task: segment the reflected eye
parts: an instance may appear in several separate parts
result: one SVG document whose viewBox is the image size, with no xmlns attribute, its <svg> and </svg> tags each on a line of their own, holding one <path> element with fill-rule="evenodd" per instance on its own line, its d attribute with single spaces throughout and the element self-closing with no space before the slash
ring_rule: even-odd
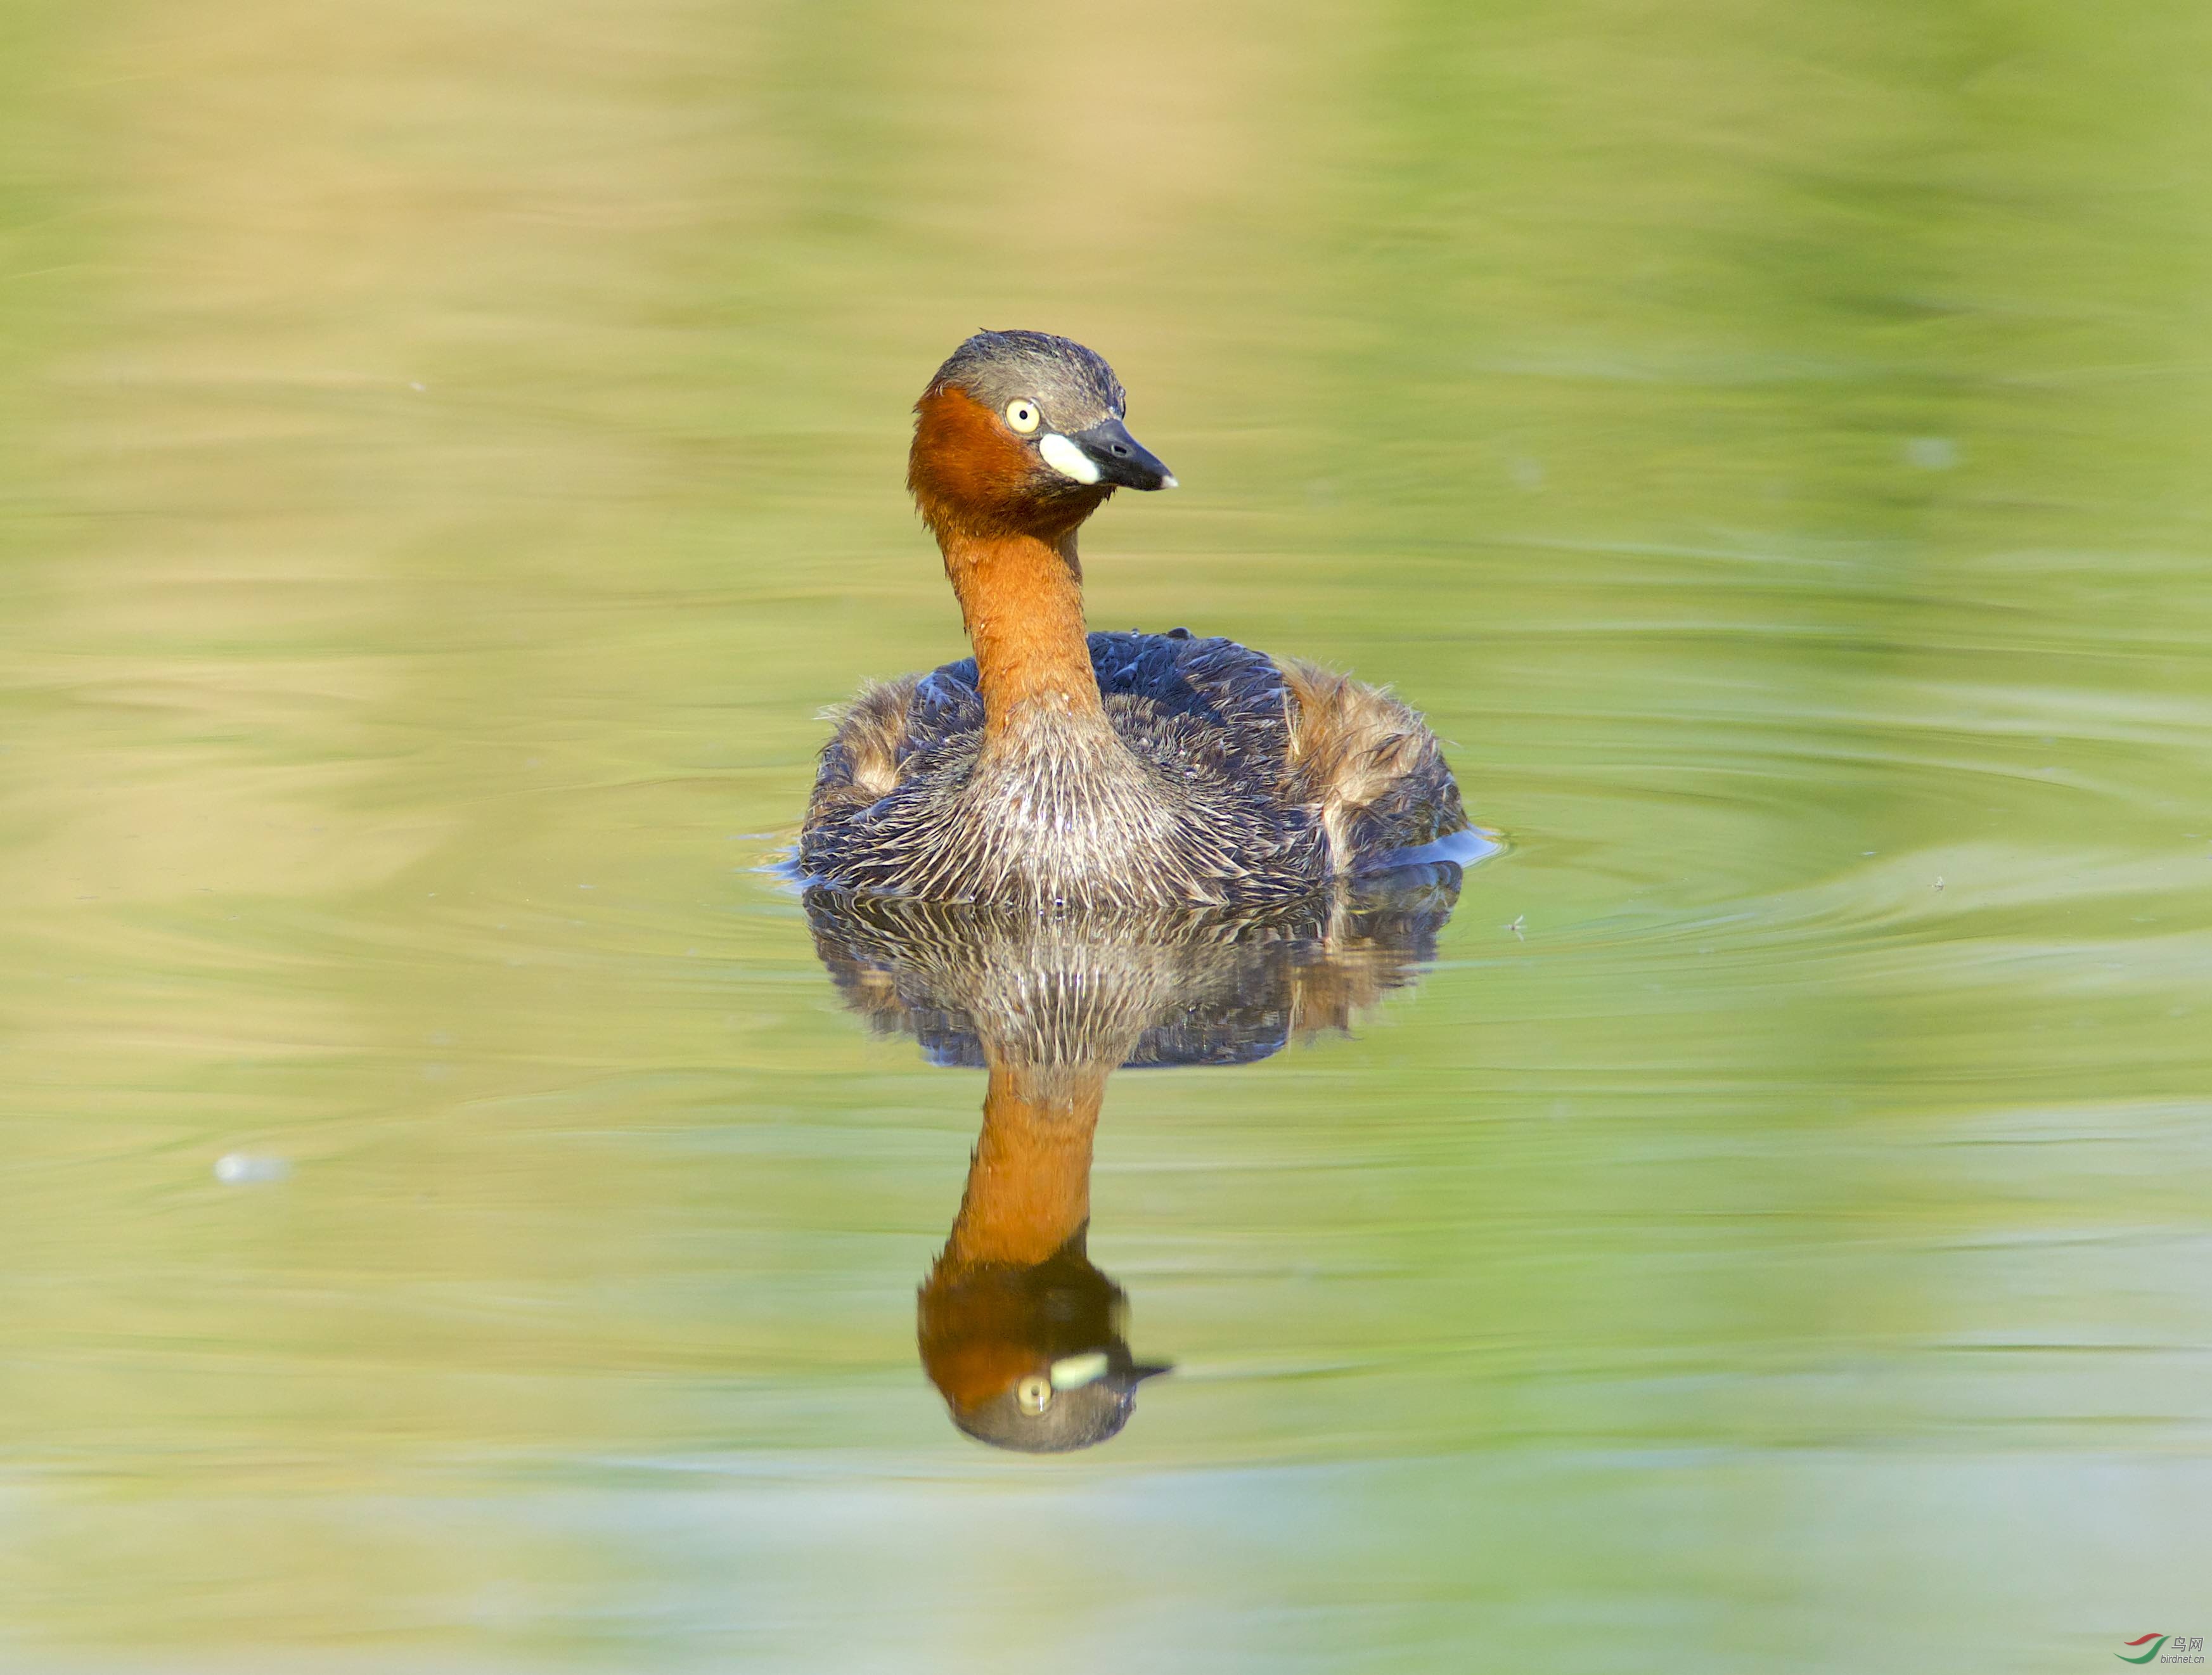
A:
<svg viewBox="0 0 2212 1675">
<path fill-rule="evenodd" d="M 1036 404 L 1030 398 L 1017 398 L 1008 404 L 1005 410 L 1007 422 L 1018 433 L 1025 434 L 1033 433 L 1041 423 L 1041 412 Z"/>
<path fill-rule="evenodd" d="M 1034 1416 L 1043 1413 L 1050 1405 L 1054 1393 L 1049 1381 L 1044 1377 L 1033 1375 L 1021 1380 L 1017 1387 L 1018 1402 L 1024 1413 Z"/>
</svg>

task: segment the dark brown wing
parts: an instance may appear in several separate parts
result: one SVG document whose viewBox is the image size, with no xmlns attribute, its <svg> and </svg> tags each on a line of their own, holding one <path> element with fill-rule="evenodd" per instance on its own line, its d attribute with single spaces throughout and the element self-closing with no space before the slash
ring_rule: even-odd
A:
<svg viewBox="0 0 2212 1675">
<path fill-rule="evenodd" d="M 1328 874 L 1346 875 L 1383 864 L 1393 853 L 1428 845 L 1468 827 L 1457 787 L 1435 738 L 1415 712 L 1387 692 L 1299 660 L 1276 660 L 1222 638 L 1197 638 L 1181 628 L 1162 634 L 1104 633 L 1090 635 L 1090 651 L 1109 713 L 1128 745 L 1171 773 L 1227 790 L 1238 806 L 1273 810 L 1282 845 L 1311 842 L 1315 825 L 1327 835 Z M 833 832 L 932 768 L 957 774 L 975 749 L 984 719 L 973 658 L 866 689 L 843 711 L 823 752 L 804 830 L 834 846 Z"/>
<path fill-rule="evenodd" d="M 1316 806 L 1329 842 L 1333 872 L 1349 875 L 1382 861 L 1395 852 L 1423 847 L 1468 827 L 1459 791 L 1436 739 L 1417 713 L 1386 691 L 1304 662 L 1285 658 L 1279 665 L 1291 701 L 1288 749 L 1289 797 Z"/>
<path fill-rule="evenodd" d="M 980 732 L 984 715 L 971 659 L 923 676 L 909 675 L 888 683 L 869 683 L 849 705 L 830 713 L 837 725 L 823 749 L 803 830 L 808 833 L 851 817 L 885 797 L 938 753 Z"/>
</svg>

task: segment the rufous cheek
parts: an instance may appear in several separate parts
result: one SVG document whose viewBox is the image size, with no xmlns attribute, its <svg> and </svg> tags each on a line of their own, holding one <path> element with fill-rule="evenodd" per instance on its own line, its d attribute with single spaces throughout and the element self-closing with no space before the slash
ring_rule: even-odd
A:
<svg viewBox="0 0 2212 1675">
<path fill-rule="evenodd" d="M 919 420 L 910 471 L 915 490 L 939 500 L 971 506 L 994 505 L 1028 489 L 1036 466 L 1028 446 L 1011 434 L 997 416 L 960 389 L 948 388 L 927 393 L 918 406 Z"/>
<path fill-rule="evenodd" d="M 969 1412 L 1001 1395 L 1027 1373 L 1040 1370 L 1036 1350 L 1020 1343 L 983 1340 L 924 1346 L 924 1369 L 942 1395 L 963 1412 Z"/>
</svg>

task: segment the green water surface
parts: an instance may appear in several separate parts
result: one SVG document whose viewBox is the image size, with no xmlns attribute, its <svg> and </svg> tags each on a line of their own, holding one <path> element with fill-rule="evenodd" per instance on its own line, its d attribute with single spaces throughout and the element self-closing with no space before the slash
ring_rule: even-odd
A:
<svg viewBox="0 0 2212 1675">
<path fill-rule="evenodd" d="M 14 4 L 0 15 L 0 1669 L 46 1672 L 993 1671 L 2091 1670 L 2142 1632 L 2212 1627 L 2212 9 L 2045 0 L 1119 4 L 217 0 Z M 827 707 L 860 682 L 959 655 L 958 616 L 900 488 L 909 404 L 943 355 L 981 325 L 1062 331 L 1108 355 L 1181 493 L 1115 500 L 1085 537 L 1093 624 L 1221 633 L 1393 682 L 1446 738 L 1472 808 L 1512 847 L 1469 874 L 1433 969 L 1354 1025 L 1254 1065 L 1120 1075 L 1099 1133 L 1091 1254 L 1130 1294 L 1133 1341 L 1177 1364 L 1109 1444 L 1060 1460 L 995 1455 L 957 1435 L 915 1362 L 914 1294 L 958 1205 L 982 1083 L 855 1021 L 817 966 L 799 901 L 760 866 L 796 827 Z"/>
</svg>

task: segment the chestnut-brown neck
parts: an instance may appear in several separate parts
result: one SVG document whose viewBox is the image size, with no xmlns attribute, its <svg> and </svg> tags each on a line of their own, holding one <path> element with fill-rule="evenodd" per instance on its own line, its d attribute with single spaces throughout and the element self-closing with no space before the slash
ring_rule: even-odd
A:
<svg viewBox="0 0 2212 1675">
<path fill-rule="evenodd" d="M 1000 737 L 1018 713 L 1039 709 L 1088 718 L 1103 714 L 1087 647 L 1076 530 L 1109 492 L 1056 480 L 1000 417 L 957 386 L 939 385 L 926 392 L 918 405 L 916 433 L 909 459 L 908 482 L 921 514 L 939 542 L 978 664 L 988 741 Z"/>
<path fill-rule="evenodd" d="M 973 1156 L 962 1205 L 933 1281 L 948 1271 L 982 1264 L 1036 1265 L 1043 1262 L 1082 1232 L 1089 1218 L 1089 1182 L 1094 1133 L 1109 1066 L 1099 1065 L 1043 1068 L 994 1062 L 990 1064 L 981 1132 Z"/>
<path fill-rule="evenodd" d="M 939 536 L 946 567 L 975 657 L 986 717 L 985 738 L 996 738 L 1024 708 L 1089 718 L 1102 715 L 1101 697 L 1088 650 L 1079 567 L 1072 530 L 1056 544 L 1024 532 L 979 536 L 948 530 Z"/>
<path fill-rule="evenodd" d="M 1036 1270 L 1071 1248 L 1079 1259 L 1088 1217 L 1092 1141 L 1108 1071 L 1105 1065 L 1071 1068 L 1009 1064 L 992 1055 L 981 1127 L 962 1204 L 950 1235 L 921 1290 L 918 1326 L 922 1362 L 931 1379 L 957 1411 L 967 1411 L 998 1395 L 1037 1364 L 1037 1317 L 1026 1293 L 992 1282 L 1011 1271 Z"/>
</svg>

